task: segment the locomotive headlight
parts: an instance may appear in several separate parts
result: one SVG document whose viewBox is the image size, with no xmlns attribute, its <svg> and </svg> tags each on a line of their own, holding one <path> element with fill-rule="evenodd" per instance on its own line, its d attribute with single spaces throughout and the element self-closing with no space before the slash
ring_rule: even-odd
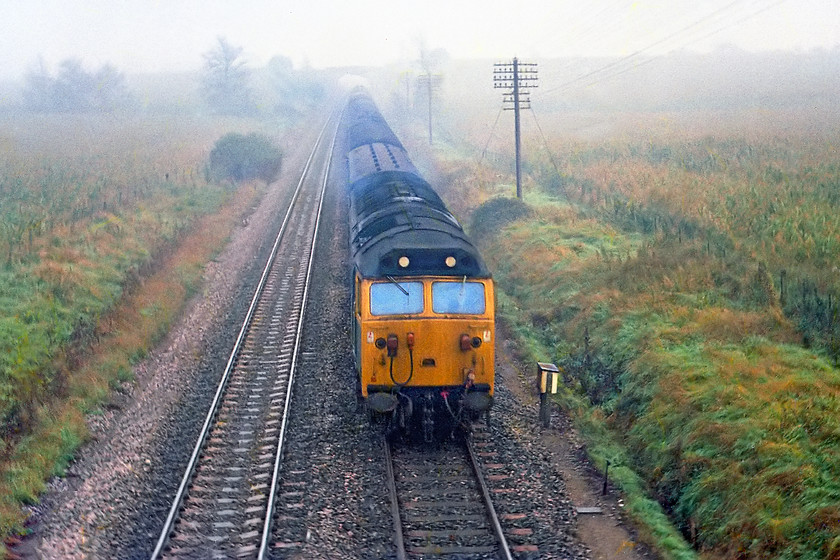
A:
<svg viewBox="0 0 840 560">
<path fill-rule="evenodd" d="M 447 267 L 452 268 L 456 265 L 456 260 L 454 256 L 449 256 L 445 258 L 445 263 Z"/>
<path fill-rule="evenodd" d="M 406 268 L 409 266 L 410 262 L 409 258 L 406 256 L 401 256 L 398 260 L 398 265 L 402 268 Z"/>
</svg>

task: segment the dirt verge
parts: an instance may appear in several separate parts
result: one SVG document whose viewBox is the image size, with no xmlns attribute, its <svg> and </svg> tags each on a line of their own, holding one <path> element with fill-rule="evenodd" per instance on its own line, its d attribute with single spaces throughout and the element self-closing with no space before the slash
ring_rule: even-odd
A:
<svg viewBox="0 0 840 560">
<path fill-rule="evenodd" d="M 608 485 L 607 494 L 603 494 L 603 473 L 597 471 L 587 459 L 584 445 L 572 426 L 571 419 L 555 407 L 549 428 L 538 427 L 538 395 L 535 388 L 536 364 L 523 364 L 518 357 L 512 337 L 501 322 L 497 320 L 497 377 L 522 404 L 524 410 L 533 410 L 535 429 L 540 430 L 543 443 L 551 452 L 552 463 L 563 475 L 566 493 L 578 511 L 578 536 L 591 551 L 593 560 L 651 560 L 659 557 L 638 541 L 633 527 L 623 514 L 623 501 L 621 495 Z M 599 508 L 601 513 L 581 513 L 581 508 Z"/>
</svg>

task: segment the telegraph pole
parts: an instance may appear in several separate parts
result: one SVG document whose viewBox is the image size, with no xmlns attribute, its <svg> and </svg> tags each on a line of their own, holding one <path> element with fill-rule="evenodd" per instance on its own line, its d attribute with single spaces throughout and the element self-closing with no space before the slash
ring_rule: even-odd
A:
<svg viewBox="0 0 840 560">
<path fill-rule="evenodd" d="M 509 90 L 503 94 L 504 110 L 514 110 L 515 132 L 515 154 L 516 186 L 517 198 L 522 199 L 521 176 L 521 146 L 520 123 L 520 108 L 530 109 L 530 88 L 537 87 L 537 63 L 521 63 L 515 57 L 511 63 L 498 63 L 494 65 L 494 88 Z"/>
<path fill-rule="evenodd" d="M 428 125 L 429 139 L 429 143 L 431 146 L 433 142 L 432 135 L 432 76 L 429 74 L 427 82 L 428 109 Z"/>
<path fill-rule="evenodd" d="M 401 72 L 399 80 L 405 83 L 405 114 L 408 115 L 411 108 L 410 97 L 411 71 Z"/>
<path fill-rule="evenodd" d="M 432 74 L 430 71 L 425 74 L 423 74 L 418 77 L 418 87 L 426 87 L 428 104 L 428 129 L 429 143 L 431 146 L 433 142 L 432 127 L 432 108 L 433 94 L 438 88 L 441 82 L 442 76 L 438 74 Z"/>
</svg>

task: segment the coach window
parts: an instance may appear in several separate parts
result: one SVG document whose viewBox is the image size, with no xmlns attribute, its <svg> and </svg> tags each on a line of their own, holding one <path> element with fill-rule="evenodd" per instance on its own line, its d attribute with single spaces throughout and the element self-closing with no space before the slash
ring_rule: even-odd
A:
<svg viewBox="0 0 840 560">
<path fill-rule="evenodd" d="M 415 314 L 423 312 L 423 284 L 419 282 L 400 282 L 396 281 L 390 282 L 373 283 L 370 288 L 370 307 L 372 315 L 385 315 Z"/>
<path fill-rule="evenodd" d="M 464 282 L 434 282 L 432 286 L 432 305 L 434 313 L 443 314 L 483 314 L 485 310 L 485 291 L 483 283 L 462 281 Z"/>
</svg>

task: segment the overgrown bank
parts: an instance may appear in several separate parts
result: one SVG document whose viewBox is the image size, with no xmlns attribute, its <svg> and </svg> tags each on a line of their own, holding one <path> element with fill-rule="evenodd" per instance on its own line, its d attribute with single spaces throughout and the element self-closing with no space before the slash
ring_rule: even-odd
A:
<svg viewBox="0 0 840 560">
<path fill-rule="evenodd" d="M 490 202 L 507 211 L 508 221 L 488 222 L 497 212 L 473 213 L 474 230 L 501 290 L 500 312 L 516 329 L 535 358 L 550 359 L 565 367 L 568 391 L 560 403 L 576 417 L 599 467 L 610 459 L 612 471 L 631 493 L 627 509 L 644 525 L 667 557 L 691 557 L 689 548 L 663 524 L 651 523 L 659 511 L 665 512 L 701 555 L 713 558 L 832 558 L 840 556 L 840 456 L 838 452 L 840 379 L 829 345 L 824 352 L 806 347 L 809 331 L 799 328 L 800 310 L 791 309 L 772 270 L 786 259 L 799 263 L 797 275 L 815 274 L 824 295 L 833 286 L 820 268 L 830 244 L 818 240 L 833 236 L 834 223 L 823 186 L 832 184 L 834 171 L 819 160 L 820 150 L 804 147 L 808 166 L 782 148 L 749 152 L 757 155 L 739 168 L 720 166 L 718 179 L 702 166 L 678 166 L 668 157 L 652 167 L 610 155 L 612 166 L 578 148 L 579 166 L 563 179 L 530 184 L 524 209 L 514 200 Z M 787 206 L 789 224 L 777 217 L 782 209 L 764 210 L 757 221 L 750 189 L 769 192 L 786 183 L 784 192 L 814 203 L 810 216 Z M 689 199 L 673 184 L 674 176 L 703 179 L 702 195 Z M 786 161 L 784 175 L 755 176 L 770 153 L 775 162 Z M 484 185 L 483 200 L 500 190 L 476 171 L 471 183 Z M 780 230 L 776 244 L 763 240 L 766 227 Z M 459 186 L 467 182 L 462 171 L 449 174 Z M 817 168 L 822 172 L 820 184 L 808 185 Z M 710 212 L 723 188 L 721 209 Z M 803 250 L 795 239 L 796 232 L 802 232 Z M 707 201 L 705 211 L 694 198 Z M 771 204 L 772 195 L 758 198 Z M 653 196 L 644 186 L 658 188 Z"/>
<path fill-rule="evenodd" d="M 85 417 L 107 403 L 109 392 L 131 377 L 131 369 L 164 333 L 200 282 L 204 264 L 223 247 L 229 234 L 265 190 L 259 184 L 237 185 L 209 181 L 203 170 L 209 150 L 222 129 L 256 126 L 242 121 L 190 121 L 173 128 L 172 122 L 100 122 L 95 120 L 64 123 L 44 119 L 27 128 L 15 127 L 5 140 L 16 149 L 5 152 L 2 164 L 6 169 L 0 203 L 15 210 L 6 216 L 7 223 L 30 224 L 22 243 L 9 236 L 3 239 L 5 258 L 0 341 L 5 351 L 2 365 L 2 447 L 0 457 L 0 529 L 4 536 L 20 530 L 26 517 L 20 505 L 36 502 L 48 476 L 61 473 L 87 435 Z M 64 143 L 75 124 L 74 134 L 88 138 L 85 150 Z M 155 144 L 146 136 L 158 136 Z"/>
</svg>

